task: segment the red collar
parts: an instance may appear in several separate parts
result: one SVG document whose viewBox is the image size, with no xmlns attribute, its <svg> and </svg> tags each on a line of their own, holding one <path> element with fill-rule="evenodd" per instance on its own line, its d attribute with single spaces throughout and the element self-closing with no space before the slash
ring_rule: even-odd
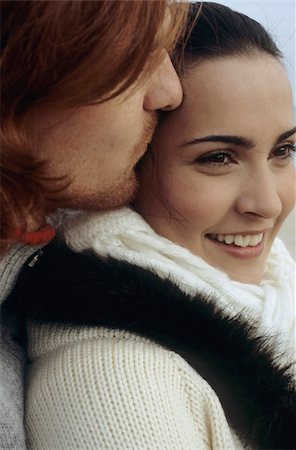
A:
<svg viewBox="0 0 296 450">
<path fill-rule="evenodd" d="M 26 244 L 33 245 L 37 245 L 47 243 L 52 240 L 55 236 L 56 235 L 56 231 L 54 227 L 47 223 L 39 229 L 35 231 L 30 231 L 22 233 L 21 232 L 20 230 L 16 230 L 16 236 L 18 240 L 19 241 Z"/>
</svg>

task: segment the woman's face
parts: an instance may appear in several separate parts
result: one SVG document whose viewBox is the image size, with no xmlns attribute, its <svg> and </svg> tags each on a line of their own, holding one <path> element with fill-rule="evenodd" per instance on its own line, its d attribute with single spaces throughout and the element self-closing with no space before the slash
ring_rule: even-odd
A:
<svg viewBox="0 0 296 450">
<path fill-rule="evenodd" d="M 279 62 L 267 55 L 257 55 L 246 57 L 228 57 L 205 62 L 190 69 L 183 80 L 184 99 L 180 108 L 168 115 L 158 128 L 151 151 L 156 157 L 156 163 L 149 154 L 143 159 L 140 176 L 141 184 L 135 207 L 158 233 L 187 248 L 213 266 L 225 271 L 232 279 L 247 283 L 259 283 L 263 276 L 266 260 L 273 241 L 283 222 L 295 203 L 295 167 L 292 159 L 294 148 L 296 128 L 293 119 L 292 93 L 285 71 Z"/>
</svg>

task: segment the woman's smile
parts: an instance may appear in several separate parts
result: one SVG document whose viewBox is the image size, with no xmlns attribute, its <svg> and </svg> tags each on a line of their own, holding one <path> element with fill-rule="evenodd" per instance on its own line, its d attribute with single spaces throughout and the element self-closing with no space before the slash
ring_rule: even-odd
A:
<svg viewBox="0 0 296 450">
<path fill-rule="evenodd" d="M 211 234 L 207 236 L 207 237 L 211 239 L 227 245 L 232 245 L 242 247 L 246 247 L 250 246 L 253 247 L 258 245 L 262 240 L 263 236 L 263 232 L 251 233 L 250 235 L 247 231 L 247 233 L 238 233 L 232 234 L 234 233 L 222 234 Z"/>
<path fill-rule="evenodd" d="M 264 247 L 264 232 L 253 234 L 210 234 L 205 236 L 208 241 L 215 245 L 218 249 L 223 251 L 232 256 L 239 258 L 255 258 L 260 256 L 263 251 Z"/>
</svg>

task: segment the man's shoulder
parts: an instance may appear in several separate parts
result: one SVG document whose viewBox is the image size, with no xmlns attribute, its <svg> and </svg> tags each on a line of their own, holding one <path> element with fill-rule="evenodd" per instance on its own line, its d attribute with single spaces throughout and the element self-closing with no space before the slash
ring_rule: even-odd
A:
<svg viewBox="0 0 296 450">
<path fill-rule="evenodd" d="M 25 449 L 25 436 L 23 426 L 23 379 L 24 373 L 25 355 L 23 350 L 13 341 L 1 323 L 0 344 L 0 378 L 1 382 L 0 386 L 1 400 L 0 411 L 0 448 L 6 448 Z M 18 276 L 23 266 L 33 253 L 36 252 L 37 248 L 23 245 L 17 244 L 1 257 L 0 264 L 0 304 L 2 304 L 12 290 L 16 282 Z"/>
<path fill-rule="evenodd" d="M 32 246 L 21 244 L 15 244 L 8 252 L 1 256 L 0 261 L 0 305 L 9 294 L 12 289 L 21 270 L 23 266 L 26 262 L 33 254 L 39 250 L 41 246 Z"/>
</svg>

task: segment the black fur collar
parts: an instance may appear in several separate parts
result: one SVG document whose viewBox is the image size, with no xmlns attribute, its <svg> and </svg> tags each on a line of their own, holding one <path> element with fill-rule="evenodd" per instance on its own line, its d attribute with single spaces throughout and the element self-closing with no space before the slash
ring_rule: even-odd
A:
<svg viewBox="0 0 296 450">
<path fill-rule="evenodd" d="M 48 322 L 97 325 L 106 327 L 126 329 L 147 337 L 179 353 L 208 381 L 219 397 L 229 422 L 246 444 L 258 449 L 296 449 L 296 391 L 288 367 L 281 367 L 274 358 L 269 339 L 255 337 L 254 328 L 241 317 L 229 318 L 217 307 L 217 303 L 201 294 L 191 297 L 185 294 L 169 280 L 162 280 L 152 272 L 130 264 L 112 259 L 102 260 L 87 252 L 76 254 L 63 244 L 55 240 L 31 258 L 20 274 L 17 284 L 4 305 L 2 313 L 5 321 L 14 332 L 16 340 L 25 341 L 24 323 L 26 319 Z"/>
</svg>

